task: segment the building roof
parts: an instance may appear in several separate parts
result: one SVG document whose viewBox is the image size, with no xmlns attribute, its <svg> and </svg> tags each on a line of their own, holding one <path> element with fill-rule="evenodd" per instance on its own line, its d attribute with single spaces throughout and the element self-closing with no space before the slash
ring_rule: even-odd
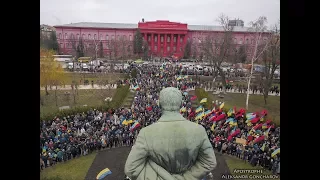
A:
<svg viewBox="0 0 320 180">
<path fill-rule="evenodd" d="M 194 31 L 224 31 L 223 27 L 221 26 L 217 26 L 201 25 L 188 25 L 188 29 Z M 237 32 L 247 32 L 249 28 L 248 27 L 234 26 L 234 31 Z"/>
<path fill-rule="evenodd" d="M 117 23 L 106 23 L 88 22 L 80 22 L 78 23 L 73 23 L 69 24 L 59 25 L 57 27 L 79 27 L 88 28 L 106 28 L 125 29 L 133 29 L 138 28 L 138 24 Z M 188 25 L 188 29 L 192 31 L 224 31 L 222 27 L 223 26 L 218 26 L 200 25 Z M 234 31 L 239 32 L 246 32 L 248 31 L 248 27 L 235 26 L 234 29 Z"/>
<path fill-rule="evenodd" d="M 73 23 L 69 24 L 59 25 L 57 26 L 66 27 L 76 27 L 93 28 L 107 28 L 124 29 L 133 29 L 138 28 L 138 24 L 134 24 L 116 23 L 106 23 L 88 22 L 80 22 L 78 23 Z"/>
</svg>

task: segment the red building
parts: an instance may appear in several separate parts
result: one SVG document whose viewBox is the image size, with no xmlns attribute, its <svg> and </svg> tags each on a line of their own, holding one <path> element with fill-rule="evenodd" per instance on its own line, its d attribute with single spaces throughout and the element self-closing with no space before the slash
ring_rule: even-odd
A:
<svg viewBox="0 0 320 180">
<path fill-rule="evenodd" d="M 136 24 L 108 23 L 102 23 L 84 22 L 55 26 L 58 42 L 60 45 L 60 50 L 65 54 L 74 54 L 75 48 L 74 44 L 81 36 L 88 51 L 93 48 L 92 53 L 97 50 L 101 43 L 103 48 L 103 55 L 106 56 L 113 54 L 113 56 L 122 56 L 122 53 L 129 57 L 133 54 L 133 48 L 132 44 L 134 35 L 138 27 L 139 28 L 144 38 L 148 43 L 149 54 L 154 56 L 165 57 L 173 55 L 180 57 L 182 57 L 187 40 L 189 40 L 196 46 L 192 50 L 199 56 L 200 49 L 198 45 L 209 35 L 220 37 L 224 32 L 222 27 L 218 26 L 194 25 L 190 25 L 182 23 L 165 21 L 166 20 L 156 20 L 158 21 L 144 22 L 140 22 Z M 234 26 L 234 43 L 238 45 L 245 44 L 253 46 L 254 40 L 252 33 L 248 33 L 248 28 L 240 26 Z M 112 42 L 117 44 L 113 46 Z M 249 57 L 251 52 L 248 51 Z"/>
</svg>

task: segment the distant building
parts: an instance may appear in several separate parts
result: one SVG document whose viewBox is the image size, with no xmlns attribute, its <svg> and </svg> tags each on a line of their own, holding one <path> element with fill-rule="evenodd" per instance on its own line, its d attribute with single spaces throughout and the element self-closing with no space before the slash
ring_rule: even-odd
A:
<svg viewBox="0 0 320 180">
<path fill-rule="evenodd" d="M 244 21 L 238 19 L 236 20 L 229 20 L 229 26 L 237 26 L 244 27 Z"/>
<path fill-rule="evenodd" d="M 200 45 L 208 35 L 212 35 L 213 38 L 221 39 L 221 38 L 224 31 L 222 26 L 197 25 L 189 25 L 184 23 L 172 22 L 165 20 L 147 21 L 143 20 L 137 24 L 109 23 L 81 22 L 54 26 L 56 30 L 57 39 L 60 46 L 60 50 L 65 54 L 74 54 L 74 43 L 78 42 L 80 38 L 82 39 L 85 47 L 88 51 L 96 46 L 97 42 L 102 44 L 104 57 L 107 57 L 112 55 L 121 57 L 124 49 L 127 57 L 133 54 L 133 42 L 135 31 L 139 28 L 145 41 L 148 43 L 149 55 L 160 57 L 165 57 L 172 56 L 183 57 L 185 46 L 188 40 L 197 46 L 195 54 L 199 57 L 200 53 Z M 249 32 L 247 27 L 244 27 L 242 19 L 229 22 L 235 24 L 233 38 L 233 42 L 237 45 L 246 44 L 249 46 L 254 44 L 254 40 L 252 38 L 252 32 Z M 123 44 L 125 44 L 125 48 L 119 47 Z M 116 42 L 120 43 L 116 45 L 112 44 Z M 251 51 L 247 53 L 250 56 Z M 125 40 L 125 43 L 120 42 Z"/>
<path fill-rule="evenodd" d="M 40 24 L 40 36 L 50 38 L 50 37 L 53 31 L 54 33 L 55 29 L 54 27 L 42 24 L 41 26 Z"/>
</svg>

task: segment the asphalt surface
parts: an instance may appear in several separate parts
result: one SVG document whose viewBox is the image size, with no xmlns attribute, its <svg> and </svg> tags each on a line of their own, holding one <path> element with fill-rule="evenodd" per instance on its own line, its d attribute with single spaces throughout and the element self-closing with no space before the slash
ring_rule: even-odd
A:
<svg viewBox="0 0 320 180">
<path fill-rule="evenodd" d="M 104 180 L 123 180 L 125 175 L 124 172 L 124 168 L 126 160 L 130 152 L 131 148 L 129 147 L 120 147 L 118 148 L 114 148 L 101 151 L 97 154 L 93 163 L 89 169 L 85 179 L 88 180 L 95 180 L 98 173 L 102 170 L 106 168 L 108 168 L 111 170 L 112 174 L 107 176 Z M 230 173 L 229 169 L 222 154 L 216 152 L 217 166 L 212 172 L 214 180 L 222 180 L 222 175 L 229 175 Z"/>
</svg>

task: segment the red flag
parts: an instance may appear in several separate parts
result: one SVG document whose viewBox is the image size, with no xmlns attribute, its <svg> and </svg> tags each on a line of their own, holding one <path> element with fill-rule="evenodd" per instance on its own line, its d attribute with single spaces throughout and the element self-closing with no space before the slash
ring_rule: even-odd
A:
<svg viewBox="0 0 320 180">
<path fill-rule="evenodd" d="M 240 129 L 236 129 L 236 131 L 231 134 L 229 134 L 233 137 L 239 134 L 240 133 Z"/>
<path fill-rule="evenodd" d="M 260 119 L 260 117 L 255 117 L 257 118 L 252 119 L 250 122 L 254 124 L 258 122 Z"/>
<path fill-rule="evenodd" d="M 190 100 L 193 101 L 197 99 L 197 95 L 196 97 L 195 95 L 191 97 Z"/>
<path fill-rule="evenodd" d="M 262 127 L 262 123 L 258 124 L 252 128 L 255 130 L 260 129 Z"/>
<path fill-rule="evenodd" d="M 262 141 L 266 138 L 263 136 L 261 136 L 257 138 L 254 140 L 254 143 L 257 143 Z"/>
</svg>

